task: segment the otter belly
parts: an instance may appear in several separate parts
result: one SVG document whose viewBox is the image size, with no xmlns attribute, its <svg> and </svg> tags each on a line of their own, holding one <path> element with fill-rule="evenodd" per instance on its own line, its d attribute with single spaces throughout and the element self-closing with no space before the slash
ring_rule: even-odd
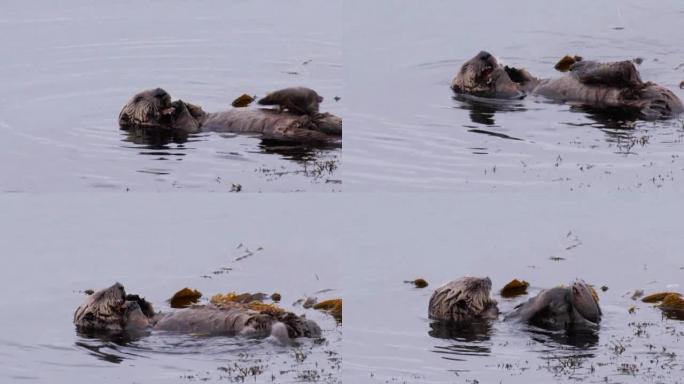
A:
<svg viewBox="0 0 684 384">
<path fill-rule="evenodd" d="M 266 337 L 270 335 L 271 331 L 271 322 L 261 315 L 239 309 L 219 309 L 215 307 L 197 307 L 179 310 L 163 315 L 155 324 L 154 329 L 159 330 L 186 333 L 213 335 L 246 335 L 252 337 Z"/>
<path fill-rule="evenodd" d="M 238 133 L 255 133 L 269 139 L 303 141 L 330 141 L 336 138 L 318 129 L 318 124 L 312 117 L 298 115 L 266 109 L 233 109 L 227 111 L 208 114 L 202 125 L 202 130 L 207 131 Z M 341 133 L 341 120 L 339 120 L 339 130 Z M 325 126 L 327 131 L 333 130 L 328 128 L 329 124 Z M 332 124 L 336 126 L 337 122 Z"/>
<path fill-rule="evenodd" d="M 599 107 L 618 107 L 627 106 L 621 99 L 621 89 L 599 85 L 590 85 L 584 84 L 572 77 L 566 76 L 560 78 L 543 81 L 536 87 L 532 91 L 533 94 L 539 95 L 561 102 L 584 104 Z"/>
</svg>

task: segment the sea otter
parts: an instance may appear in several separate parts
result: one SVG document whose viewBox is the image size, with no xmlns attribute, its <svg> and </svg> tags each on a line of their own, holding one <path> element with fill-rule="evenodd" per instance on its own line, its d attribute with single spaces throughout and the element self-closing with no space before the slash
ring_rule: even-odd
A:
<svg viewBox="0 0 684 384">
<path fill-rule="evenodd" d="M 519 305 L 510 313 L 505 316 L 504 321 L 515 320 L 553 331 L 559 331 L 563 330 L 573 332 L 594 331 L 598 329 L 602 314 L 595 291 L 583 281 L 577 280 L 568 287 L 557 287 L 542 291 L 536 296 L 524 303 Z"/>
<path fill-rule="evenodd" d="M 122 130 L 130 131 L 139 129 L 154 132 L 167 132 L 183 134 L 190 134 L 205 131 L 240 133 L 256 133 L 267 139 L 313 143 L 340 143 L 342 134 L 342 118 L 328 113 L 318 113 L 318 100 L 313 107 L 311 102 L 302 103 L 301 99 L 308 100 L 308 93 L 303 94 L 297 87 L 279 91 L 278 98 L 289 112 L 268 109 L 236 108 L 221 112 L 207 113 L 199 106 L 179 100 L 173 101 L 168 93 L 160 88 L 143 91 L 133 96 L 122 109 L 119 115 L 119 125 Z M 300 104 L 306 104 L 306 113 L 300 115 L 294 110 Z"/>
<path fill-rule="evenodd" d="M 490 298 L 491 282 L 490 278 L 464 277 L 445 284 L 435 290 L 430 299 L 428 309 L 428 315 L 431 320 L 460 324 L 485 320 L 493 320 L 497 318 L 499 313 L 496 301 Z"/>
<path fill-rule="evenodd" d="M 526 70 L 501 65 L 494 56 L 487 52 L 483 51 L 465 63 L 452 81 L 451 88 L 456 93 L 487 98 L 520 99 L 529 94 L 542 96 L 561 102 L 635 115 L 640 118 L 648 120 L 669 118 L 684 112 L 682 101 L 671 91 L 657 84 L 642 81 L 634 64 L 629 61 L 607 63 L 579 60 L 570 66 L 568 74 L 562 77 L 553 79 L 540 79 L 533 76 Z"/>
<path fill-rule="evenodd" d="M 277 105 L 281 111 L 286 110 L 299 115 L 315 115 L 319 113 L 319 104 L 323 101 L 323 97 L 319 96 L 314 90 L 304 87 L 294 87 L 282 89 L 270 93 L 266 96 L 257 101 L 259 105 Z"/>
<path fill-rule="evenodd" d="M 316 338 L 321 336 L 321 329 L 315 322 L 276 307 L 264 305 L 256 306 L 236 302 L 217 305 L 198 305 L 166 313 L 155 313 L 152 305 L 138 295 L 126 294 L 124 287 L 117 282 L 111 287 L 98 291 L 87 297 L 75 312 L 73 321 L 78 331 L 83 333 L 120 334 L 136 334 L 150 330 L 156 330 L 211 335 L 240 336 L 254 338 L 273 336 L 281 342 L 300 337 Z"/>
</svg>

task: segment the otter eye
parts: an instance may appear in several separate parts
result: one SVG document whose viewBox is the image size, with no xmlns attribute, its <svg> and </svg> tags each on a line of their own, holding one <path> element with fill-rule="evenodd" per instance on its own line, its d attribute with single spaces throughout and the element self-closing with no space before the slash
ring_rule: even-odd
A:
<svg viewBox="0 0 684 384">
<path fill-rule="evenodd" d="M 456 302 L 456 306 L 459 308 L 463 309 L 467 309 L 468 305 L 466 300 L 464 299 L 460 299 Z"/>
</svg>

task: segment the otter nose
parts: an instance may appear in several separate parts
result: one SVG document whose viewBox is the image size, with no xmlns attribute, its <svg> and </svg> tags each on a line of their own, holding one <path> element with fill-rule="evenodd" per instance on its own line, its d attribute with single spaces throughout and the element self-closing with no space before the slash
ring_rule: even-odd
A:
<svg viewBox="0 0 684 384">
<path fill-rule="evenodd" d="M 480 59 L 485 61 L 489 60 L 492 56 L 491 54 L 485 51 L 481 51 L 479 54 Z"/>
</svg>

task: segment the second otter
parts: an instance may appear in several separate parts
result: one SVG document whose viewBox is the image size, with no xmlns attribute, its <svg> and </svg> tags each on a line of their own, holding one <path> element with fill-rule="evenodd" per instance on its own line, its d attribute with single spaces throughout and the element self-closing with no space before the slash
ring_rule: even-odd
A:
<svg viewBox="0 0 684 384">
<path fill-rule="evenodd" d="M 596 330 L 601 319 L 602 313 L 598 303 L 598 297 L 591 287 L 581 280 L 576 280 L 568 287 L 557 287 L 541 291 L 538 295 L 519 305 L 511 312 L 505 316 L 505 321 L 518 321 L 553 331 L 579 332 Z M 430 299 L 428 310 L 428 315 L 431 320 L 456 324 L 460 326 L 484 321 L 497 319 L 499 312 L 496 301 L 490 298 L 491 282 L 490 278 L 463 277 L 437 288 Z"/>
</svg>

